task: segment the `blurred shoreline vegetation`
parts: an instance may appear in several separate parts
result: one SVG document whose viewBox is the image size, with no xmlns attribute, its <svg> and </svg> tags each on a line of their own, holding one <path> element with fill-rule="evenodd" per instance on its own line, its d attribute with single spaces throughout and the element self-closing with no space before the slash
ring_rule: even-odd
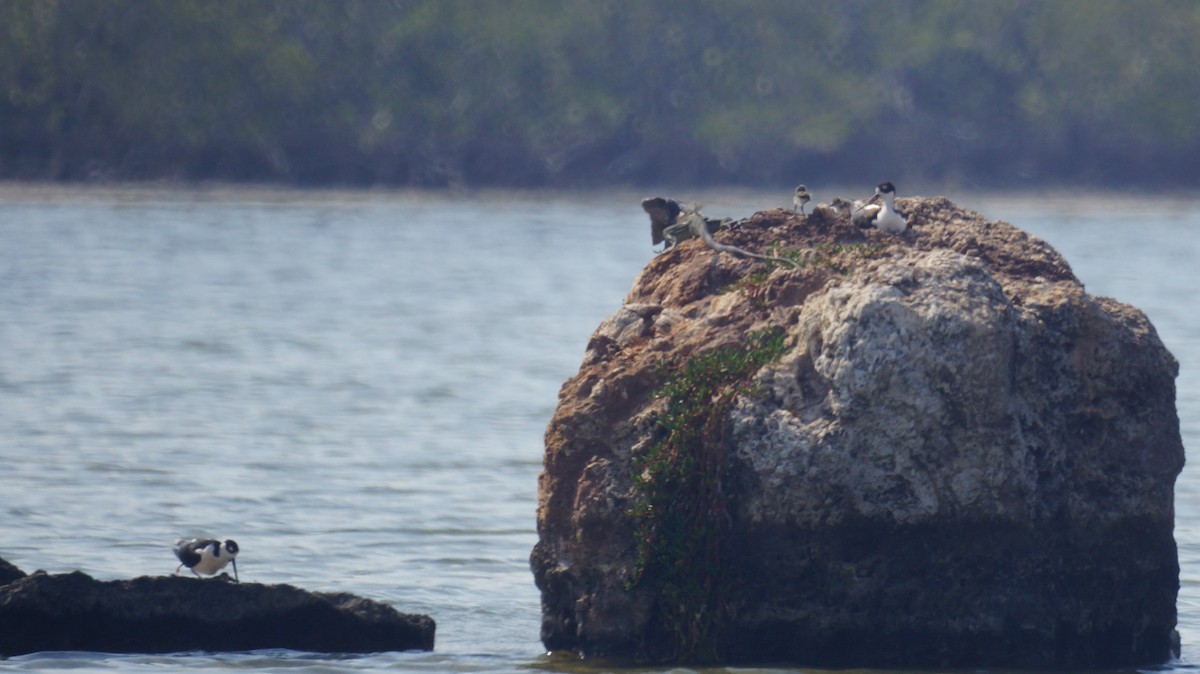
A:
<svg viewBox="0 0 1200 674">
<path fill-rule="evenodd" d="M 727 184 L 780 185 L 807 182 L 918 180 L 998 188 L 1055 185 L 1190 186 L 1200 164 L 1200 4 L 1189 0 L 893 0 L 658 0 L 651 2 L 576 0 L 0 0 L 0 179 L 64 180 L 226 180 L 316 185 L 555 186 Z"/>
</svg>

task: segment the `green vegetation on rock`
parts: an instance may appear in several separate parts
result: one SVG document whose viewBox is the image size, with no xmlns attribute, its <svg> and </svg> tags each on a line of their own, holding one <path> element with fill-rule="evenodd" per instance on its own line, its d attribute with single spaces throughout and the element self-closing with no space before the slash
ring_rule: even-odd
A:
<svg viewBox="0 0 1200 674">
<path fill-rule="evenodd" d="M 665 434 L 661 441 L 633 458 L 633 503 L 629 512 L 636 522 L 637 567 L 630 587 L 648 582 L 660 592 L 657 613 L 665 629 L 675 637 L 675 657 L 708 661 L 720 659 L 717 632 L 725 612 L 721 544 L 728 522 L 722 478 L 728 413 L 738 397 L 749 392 L 749 378 L 764 365 L 778 359 L 785 352 L 783 331 L 771 329 L 749 334 L 744 345 L 722 347 L 692 357 L 674 370 L 656 396 L 667 403 L 658 421 Z"/>
</svg>

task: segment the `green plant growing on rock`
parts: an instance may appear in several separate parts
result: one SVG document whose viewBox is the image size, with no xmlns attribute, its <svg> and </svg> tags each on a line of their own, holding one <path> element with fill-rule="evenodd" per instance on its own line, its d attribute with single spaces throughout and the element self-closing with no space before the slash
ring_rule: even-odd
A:
<svg viewBox="0 0 1200 674">
<path fill-rule="evenodd" d="M 742 277 L 736 281 L 720 289 L 719 293 L 743 292 L 757 308 L 765 308 L 767 304 L 765 293 L 767 284 L 771 271 L 767 269 L 760 269 Z"/>
<path fill-rule="evenodd" d="M 802 268 L 806 266 L 808 262 L 804 249 L 788 247 L 784 246 L 778 242 L 774 242 L 768 247 L 767 251 L 769 256 L 789 260 L 794 263 L 797 268 Z M 770 270 L 783 266 L 781 263 L 769 260 L 766 267 Z"/>
<path fill-rule="evenodd" d="M 829 242 L 802 249 L 784 247 L 778 243 L 773 244 L 767 249 L 770 255 L 791 260 L 801 268 L 809 266 L 828 268 L 841 273 L 847 273 L 851 267 L 850 262 L 857 259 L 876 259 L 887 246 L 877 242 Z"/>
<path fill-rule="evenodd" d="M 658 617 L 675 638 L 675 657 L 711 661 L 720 659 L 719 629 L 724 617 L 724 585 L 720 549 L 727 527 L 725 492 L 722 483 L 728 413 L 738 396 L 750 392 L 749 378 L 764 365 L 780 358 L 785 351 L 783 330 L 771 329 L 750 333 L 744 345 L 727 346 L 693 356 L 675 370 L 654 396 L 666 400 L 666 407 L 658 420 L 665 437 L 632 459 L 633 498 L 629 513 L 636 522 L 637 565 L 629 588 L 648 582 L 661 588 L 658 603 Z"/>
<path fill-rule="evenodd" d="M 809 266 L 826 268 L 844 274 L 849 273 L 854 261 L 878 258 L 885 245 L 877 242 L 848 242 L 844 243 L 824 243 L 805 249 L 785 247 L 778 243 L 773 244 L 766 250 L 770 256 L 791 260 L 801 269 Z M 760 309 L 767 308 L 766 289 L 772 270 L 783 265 L 778 262 L 767 260 L 764 268 L 760 268 L 721 288 L 719 293 L 743 292 L 754 305 Z"/>
</svg>

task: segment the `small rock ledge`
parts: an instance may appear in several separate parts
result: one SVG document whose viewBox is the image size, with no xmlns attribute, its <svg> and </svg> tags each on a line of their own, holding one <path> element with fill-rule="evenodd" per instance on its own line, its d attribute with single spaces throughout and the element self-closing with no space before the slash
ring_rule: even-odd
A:
<svg viewBox="0 0 1200 674">
<path fill-rule="evenodd" d="M 547 648 L 592 656 L 668 662 L 789 663 L 803 666 L 1104 668 L 1159 664 L 1178 652 L 1175 629 L 1179 569 L 1173 531 L 1174 482 L 1185 462 L 1173 386 L 1179 367 L 1144 314 L 1115 300 L 1089 295 L 1054 248 L 1018 229 L 935 199 L 897 199 L 912 228 L 899 235 L 857 228 L 826 210 L 805 216 L 778 209 L 756 213 L 715 238 L 746 250 L 796 256 L 799 270 L 719 253 L 692 239 L 654 258 L 637 278 L 623 305 L 596 328 L 577 374 L 564 384 L 546 435 L 544 470 L 539 482 L 538 541 L 530 560 L 542 599 L 542 639 Z M 752 350 L 763 334 L 782 341 L 782 349 Z"/>
<path fill-rule="evenodd" d="M 204 580 L 175 576 L 145 577 L 114 581 L 99 581 L 81 572 L 49 575 L 43 572 L 17 576 L 14 567 L 0 560 L 0 570 L 9 582 L 0 588 L 0 656 L 6 657 L 42 651 L 87 651 L 121 653 L 162 653 L 192 651 L 243 651 L 277 648 L 314 652 L 351 653 L 434 649 L 435 622 L 427 616 L 402 614 L 385 604 L 344 593 L 314 593 L 291 586 L 224 582 L 220 578 Z"/>
</svg>

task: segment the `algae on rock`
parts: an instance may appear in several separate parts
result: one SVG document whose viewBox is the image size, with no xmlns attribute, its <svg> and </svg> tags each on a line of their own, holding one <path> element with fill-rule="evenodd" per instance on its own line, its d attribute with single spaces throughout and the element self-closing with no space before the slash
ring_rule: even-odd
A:
<svg viewBox="0 0 1200 674">
<path fill-rule="evenodd" d="M 659 595 L 656 607 L 657 617 L 671 630 L 677 657 L 720 657 L 714 633 L 725 619 L 724 580 L 720 550 L 721 540 L 728 532 L 728 515 L 723 484 L 725 429 L 730 408 L 747 392 L 746 380 L 764 365 L 778 358 L 784 351 L 782 330 L 751 333 L 745 346 L 726 345 L 710 352 L 695 355 L 673 370 L 664 386 L 653 396 L 665 401 L 658 422 L 665 434 L 660 440 L 632 456 L 632 486 L 630 516 L 634 518 L 637 562 L 629 587 L 651 582 Z"/>
</svg>

